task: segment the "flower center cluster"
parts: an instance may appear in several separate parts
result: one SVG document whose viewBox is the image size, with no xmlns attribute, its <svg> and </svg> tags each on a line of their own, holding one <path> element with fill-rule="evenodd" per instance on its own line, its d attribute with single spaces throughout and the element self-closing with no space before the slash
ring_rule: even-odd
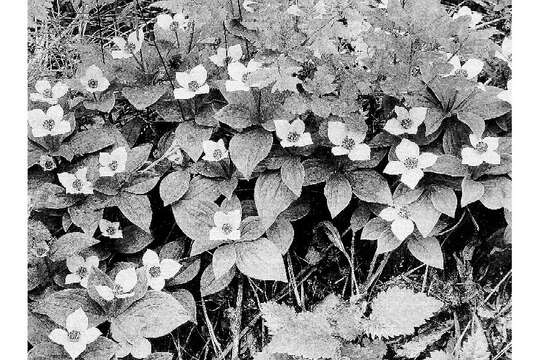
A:
<svg viewBox="0 0 540 360">
<path fill-rule="evenodd" d="M 475 147 L 476 151 L 478 151 L 480 153 L 485 153 L 488 149 L 488 145 L 484 142 L 481 141 L 477 143 Z"/>
<path fill-rule="evenodd" d="M 88 80 L 88 87 L 92 89 L 96 89 L 98 86 L 98 81 L 95 79 L 92 79 Z"/>
<path fill-rule="evenodd" d="M 112 171 L 116 171 L 118 167 L 118 161 L 114 160 L 110 162 L 108 166 L 109 166 L 109 167 Z"/>
<path fill-rule="evenodd" d="M 413 123 L 411 119 L 407 118 L 406 119 L 402 119 L 400 122 L 401 126 L 405 129 L 408 129 L 412 127 Z"/>
<path fill-rule="evenodd" d="M 176 31 L 178 30 L 180 26 L 179 27 L 179 22 L 177 21 L 172 21 L 170 25 L 169 24 L 169 29 L 172 31 Z"/>
<path fill-rule="evenodd" d="M 80 338 L 81 338 L 81 334 L 79 331 L 73 330 L 68 333 L 68 340 L 71 342 L 79 342 Z"/>
<path fill-rule="evenodd" d="M 161 268 L 158 266 L 152 266 L 151 268 L 150 266 L 149 272 L 150 276 L 155 278 L 160 276 L 161 274 Z"/>
<path fill-rule="evenodd" d="M 219 160 L 220 160 L 223 154 L 221 150 L 220 149 L 216 149 L 215 151 L 214 149 L 213 155 L 214 159 Z"/>
<path fill-rule="evenodd" d="M 36 248 L 35 247 L 35 252 L 36 256 L 40 257 L 44 257 L 47 254 L 48 250 L 46 247 L 40 246 Z"/>
<path fill-rule="evenodd" d="M 230 234 L 233 230 L 232 226 L 230 224 L 226 223 L 227 224 L 223 224 L 222 228 L 222 232 L 226 235 Z"/>
<path fill-rule="evenodd" d="M 460 69 L 455 72 L 455 75 L 460 76 L 467 77 L 468 75 L 467 71 L 463 69 Z"/>
<path fill-rule="evenodd" d="M 349 137 L 345 137 L 342 142 L 342 147 L 347 150 L 350 151 L 354 148 L 355 144 L 355 140 Z"/>
<path fill-rule="evenodd" d="M 300 134 L 296 132 L 289 132 L 287 136 L 287 140 L 290 142 L 294 143 L 298 141 L 300 138 Z"/>
<path fill-rule="evenodd" d="M 43 123 L 43 128 L 49 131 L 52 131 L 54 129 L 55 125 L 55 121 L 52 119 L 46 119 Z"/>
<path fill-rule="evenodd" d="M 52 90 L 50 89 L 45 89 L 42 94 L 43 96 L 48 98 L 52 98 Z"/>
<path fill-rule="evenodd" d="M 418 166 L 418 160 L 417 158 L 409 157 L 410 158 L 406 158 L 403 162 L 404 166 L 409 170 L 414 169 Z"/>
<path fill-rule="evenodd" d="M 199 89 L 200 85 L 195 81 L 190 81 L 188 85 L 189 90 L 195 92 Z"/>
<path fill-rule="evenodd" d="M 78 267 L 76 274 L 82 278 L 86 277 L 88 274 L 88 269 L 85 267 L 80 267 L 79 269 Z"/>
<path fill-rule="evenodd" d="M 124 292 L 124 291 L 121 285 L 117 284 L 114 284 L 113 289 L 112 289 L 114 294 L 116 295 L 121 294 L 125 293 Z"/>
<path fill-rule="evenodd" d="M 112 226 L 109 226 L 108 228 L 107 226 L 106 233 L 111 236 L 115 234 L 116 232 L 116 228 Z"/>
<path fill-rule="evenodd" d="M 398 211 L 398 216 L 403 217 L 401 218 L 408 219 L 410 217 L 410 213 L 408 209 L 405 207 L 401 207 Z"/>
<path fill-rule="evenodd" d="M 249 72 L 248 74 L 247 72 L 243 74 L 241 78 L 242 80 L 242 82 L 246 83 L 248 80 Z"/>
<path fill-rule="evenodd" d="M 128 52 L 132 53 L 134 52 L 136 48 L 136 44 L 129 42 L 125 45 L 125 50 Z"/>
<path fill-rule="evenodd" d="M 55 164 L 54 163 L 52 160 L 46 160 L 43 164 L 43 166 L 44 170 L 49 171 L 53 169 L 54 169 Z"/>
<path fill-rule="evenodd" d="M 83 187 L 82 181 L 79 179 L 77 179 L 73 181 L 72 186 L 76 191 L 81 191 Z"/>
</svg>

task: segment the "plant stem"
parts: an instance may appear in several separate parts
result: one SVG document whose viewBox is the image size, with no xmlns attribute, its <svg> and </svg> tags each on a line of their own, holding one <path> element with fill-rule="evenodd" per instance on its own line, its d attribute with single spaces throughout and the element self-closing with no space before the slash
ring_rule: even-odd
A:
<svg viewBox="0 0 540 360">
<path fill-rule="evenodd" d="M 201 298 L 201 305 L 203 312 L 203 314 L 208 330 L 214 350 L 214 351 L 221 359 L 223 355 L 221 347 L 217 339 L 212 325 L 208 315 L 206 307 L 204 298 Z"/>
<path fill-rule="evenodd" d="M 240 339 L 240 333 L 242 316 L 243 294 L 243 290 L 244 278 L 241 274 L 238 279 L 238 283 L 236 305 L 236 309 L 234 317 L 233 332 L 233 344 L 231 356 L 231 360 L 237 360 L 239 355 Z"/>
</svg>

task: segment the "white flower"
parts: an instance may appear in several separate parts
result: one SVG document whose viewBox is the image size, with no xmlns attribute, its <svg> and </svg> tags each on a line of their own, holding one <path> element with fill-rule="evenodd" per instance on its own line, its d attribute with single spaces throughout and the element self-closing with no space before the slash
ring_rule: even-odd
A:
<svg viewBox="0 0 540 360">
<path fill-rule="evenodd" d="M 242 48 L 240 44 L 239 44 L 228 47 L 227 49 L 219 47 L 216 54 L 209 57 L 212 62 L 218 66 L 224 66 L 231 63 L 237 62 L 241 59 L 242 55 Z"/>
<path fill-rule="evenodd" d="M 220 139 L 216 142 L 208 140 L 203 141 L 202 145 L 204 152 L 203 159 L 207 161 L 219 161 L 228 157 L 228 152 L 226 148 L 222 139 Z"/>
<path fill-rule="evenodd" d="M 142 27 L 137 31 L 135 31 L 128 35 L 127 41 L 121 37 L 114 37 L 112 40 L 114 44 L 118 47 L 118 50 L 111 51 L 111 54 L 114 59 L 122 59 L 129 58 L 133 56 L 141 50 L 144 39 L 144 33 Z"/>
<path fill-rule="evenodd" d="M 210 240 L 239 240 L 241 236 L 239 227 L 241 222 L 241 210 L 237 209 L 228 212 L 218 211 L 214 214 L 213 218 L 215 226 L 210 230 L 209 237 Z"/>
<path fill-rule="evenodd" d="M 120 223 L 118 222 L 111 222 L 107 220 L 103 219 L 102 218 L 99 222 L 99 228 L 103 236 L 105 236 L 111 238 L 122 238 L 123 236 L 122 230 L 120 230 Z"/>
<path fill-rule="evenodd" d="M 398 117 L 388 120 L 383 129 L 391 134 L 395 135 L 410 134 L 417 134 L 418 128 L 424 121 L 426 116 L 427 108 L 423 107 L 415 107 L 408 110 L 402 107 L 397 106 L 393 109 L 397 116 Z"/>
<path fill-rule="evenodd" d="M 496 50 L 495 56 L 500 59 L 508 63 L 508 64 L 511 69 L 512 65 L 512 37 L 510 36 L 504 39 L 501 46 L 501 51 Z"/>
<path fill-rule="evenodd" d="M 498 147 L 499 139 L 496 137 L 490 137 L 480 138 L 474 134 L 470 134 L 469 137 L 471 143 L 473 147 L 467 147 L 462 149 L 462 163 L 472 166 L 478 166 L 484 162 L 491 164 L 500 164 L 500 155 L 496 151 Z"/>
<path fill-rule="evenodd" d="M 107 301 L 111 301 L 115 298 L 120 299 L 132 297 L 134 294 L 133 289 L 137 282 L 137 275 L 134 266 L 126 269 L 120 270 L 115 277 L 114 284 L 113 288 L 103 285 L 99 285 L 95 286 L 96 290 L 101 297 Z"/>
<path fill-rule="evenodd" d="M 343 122 L 331 121 L 328 124 L 328 136 L 331 142 L 336 146 L 332 147 L 332 153 L 337 156 L 342 155 L 347 155 L 352 160 L 369 160 L 371 152 L 369 146 L 362 141 L 366 138 L 364 133 L 348 130 L 346 125 Z"/>
<path fill-rule="evenodd" d="M 178 165 L 182 164 L 184 157 L 181 148 L 177 145 L 173 145 L 168 151 L 167 159 L 174 163 Z"/>
<path fill-rule="evenodd" d="M 388 207 L 382 210 L 379 215 L 384 220 L 391 222 L 391 229 L 393 233 L 398 239 L 402 241 L 406 238 L 412 233 L 414 229 L 414 225 L 413 221 L 409 219 L 410 214 L 406 206 L 400 207 Z"/>
<path fill-rule="evenodd" d="M 305 125 L 303 121 L 299 119 L 297 119 L 290 123 L 286 120 L 274 120 L 275 127 L 277 136 L 281 139 L 281 146 L 285 148 L 288 147 L 294 147 L 292 146 L 300 147 L 308 145 L 313 144 L 310 132 L 305 132 Z"/>
<path fill-rule="evenodd" d="M 84 76 L 79 79 L 85 90 L 91 93 L 98 92 L 106 90 L 109 86 L 110 82 L 105 78 L 101 69 L 95 65 L 91 65 L 86 71 Z"/>
<path fill-rule="evenodd" d="M 32 135 L 37 138 L 49 135 L 52 136 L 63 134 L 68 132 L 72 129 L 69 121 L 63 120 L 64 114 L 62 107 L 58 105 L 54 105 L 49 108 L 46 113 L 40 109 L 34 109 L 28 112 L 29 124 L 32 129 Z"/>
<path fill-rule="evenodd" d="M 149 356 L 151 352 L 151 344 L 145 337 L 141 337 L 136 339 L 131 343 L 125 342 L 120 342 L 118 350 L 116 351 L 116 355 L 119 359 L 127 356 L 130 354 L 135 358 L 139 359 L 143 359 Z"/>
<path fill-rule="evenodd" d="M 89 329 L 88 318 L 81 307 L 74 312 L 67 316 L 65 329 L 55 329 L 49 334 L 49 338 L 54 342 L 63 346 L 66 351 L 72 359 L 76 358 L 85 350 L 87 345 L 95 341 L 101 334 L 100 330 L 94 327 L 90 328 Z"/>
<path fill-rule="evenodd" d="M 484 65 L 483 61 L 476 59 L 468 59 L 462 66 L 460 60 L 458 54 L 450 58 L 451 54 L 447 54 L 448 61 L 454 68 L 445 76 L 456 75 L 463 75 L 470 79 L 474 79 L 482 70 Z"/>
<path fill-rule="evenodd" d="M 255 1 L 248 0 L 244 0 L 242 4 L 243 8 L 247 11 L 251 13 L 255 11 L 255 9 L 251 6 L 253 5 L 257 5 L 259 4 Z"/>
<path fill-rule="evenodd" d="M 157 16 L 157 25 L 163 29 L 163 30 L 175 32 L 179 30 L 186 30 L 189 24 L 189 17 L 181 11 L 173 16 L 166 14 L 161 14 Z"/>
<path fill-rule="evenodd" d="M 507 83 L 507 90 L 504 90 L 497 94 L 497 98 L 498 98 L 507 102 L 511 104 L 512 102 L 512 80 L 509 80 Z"/>
<path fill-rule="evenodd" d="M 59 181 L 66 188 L 66 193 L 71 194 L 93 194 L 93 188 L 92 183 L 87 180 L 87 173 L 88 167 L 83 167 L 85 168 L 78 169 L 74 174 L 66 172 L 58 174 Z"/>
<path fill-rule="evenodd" d="M 286 12 L 288 14 L 300 17 L 306 15 L 304 11 L 302 11 L 296 4 L 294 5 L 289 6 Z"/>
<path fill-rule="evenodd" d="M 61 82 L 57 82 L 54 86 L 51 87 L 51 83 L 47 80 L 43 79 L 36 82 L 35 87 L 37 93 L 31 93 L 29 98 L 33 101 L 45 102 L 51 105 L 57 104 L 58 100 L 66 94 L 68 90 L 68 86 Z"/>
<path fill-rule="evenodd" d="M 143 256 L 142 260 L 144 265 L 146 269 L 147 278 L 150 286 L 153 290 L 161 290 L 165 285 L 165 280 L 170 278 L 174 276 L 180 269 L 181 265 L 177 261 L 170 259 L 166 259 L 160 260 L 156 252 L 151 250 L 147 250 Z"/>
<path fill-rule="evenodd" d="M 423 169 L 431 166 L 436 162 L 437 158 L 435 154 L 427 152 L 421 154 L 417 144 L 406 139 L 402 139 L 401 143 L 397 146 L 395 151 L 398 161 L 389 161 L 383 172 L 392 175 L 397 175 L 401 174 L 401 182 L 408 186 L 409 188 L 414 189 L 424 174 Z"/>
<path fill-rule="evenodd" d="M 228 64 L 228 74 L 232 80 L 226 80 L 225 84 L 226 90 L 230 92 L 235 91 L 249 91 L 250 87 L 246 84 L 247 80 L 247 76 L 251 73 L 257 70 L 261 67 L 260 63 L 253 60 L 250 60 L 246 66 L 239 62 L 235 62 Z"/>
<path fill-rule="evenodd" d="M 121 173 L 125 171 L 126 162 L 127 158 L 127 152 L 125 147 L 118 147 L 110 153 L 101 152 L 99 155 L 99 160 L 100 166 L 99 170 L 100 176 L 105 177 L 110 177 L 116 174 Z"/>
<path fill-rule="evenodd" d="M 207 76 L 207 72 L 203 65 L 198 65 L 187 72 L 176 72 L 176 79 L 181 87 L 174 90 L 174 97 L 177 99 L 189 99 L 194 97 L 199 94 L 204 94 L 209 92 L 209 87 L 206 83 Z"/>
<path fill-rule="evenodd" d="M 481 21 L 482 17 L 482 16 L 479 12 L 471 11 L 470 7 L 464 6 L 458 10 L 458 12 L 453 15 L 453 19 L 457 19 L 463 16 L 467 16 L 471 17 L 471 19 L 469 23 L 469 27 L 471 28 L 475 28 L 477 24 Z"/>
<path fill-rule="evenodd" d="M 86 288 L 88 284 L 88 278 L 93 267 L 99 267 L 99 258 L 96 256 L 90 256 L 85 260 L 82 256 L 78 255 L 73 255 L 66 259 L 66 265 L 68 269 L 71 273 L 66 275 L 65 282 L 66 284 L 70 284 L 79 283 L 82 287 Z"/>
<path fill-rule="evenodd" d="M 51 171 L 56 168 L 56 164 L 54 160 L 54 158 L 49 155 L 41 155 L 40 157 L 39 164 L 45 172 L 46 171 Z"/>
</svg>

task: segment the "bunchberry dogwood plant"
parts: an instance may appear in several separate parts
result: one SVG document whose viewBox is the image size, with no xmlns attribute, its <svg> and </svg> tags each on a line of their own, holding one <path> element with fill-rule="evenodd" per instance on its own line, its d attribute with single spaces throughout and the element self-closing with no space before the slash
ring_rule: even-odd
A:
<svg viewBox="0 0 540 360">
<path fill-rule="evenodd" d="M 28 359 L 146 360 L 406 359 L 510 359 L 512 346 L 511 308 L 512 172 L 512 5 L 509 0 L 181 0 L 31 0 L 28 15 L 28 240 Z"/>
</svg>

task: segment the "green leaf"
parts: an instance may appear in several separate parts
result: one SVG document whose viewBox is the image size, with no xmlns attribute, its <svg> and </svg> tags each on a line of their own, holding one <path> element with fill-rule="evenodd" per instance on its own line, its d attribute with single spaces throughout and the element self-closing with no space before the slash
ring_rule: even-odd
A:
<svg viewBox="0 0 540 360">
<path fill-rule="evenodd" d="M 303 182 L 304 184 L 305 171 L 299 157 L 294 157 L 286 160 L 283 164 L 281 168 L 281 176 L 282 180 L 293 193 L 299 197 L 301 194 L 302 188 Z"/>
<path fill-rule="evenodd" d="M 84 107 L 89 110 L 96 110 L 105 113 L 109 113 L 114 107 L 116 98 L 113 91 L 109 91 L 97 97 L 97 100 L 91 99 L 93 100 L 85 100 L 83 103 Z"/>
<path fill-rule="evenodd" d="M 192 259 L 181 263 L 182 266 L 177 274 L 167 282 L 172 286 L 174 286 L 186 283 L 190 281 L 198 275 L 200 268 L 201 260 L 198 258 Z"/>
<path fill-rule="evenodd" d="M 82 155 L 96 152 L 114 144 L 117 141 L 112 129 L 102 128 L 104 129 L 91 129 L 77 132 L 76 134 L 71 137 L 67 143 L 62 144 L 57 153 L 70 161 L 77 155 Z"/>
<path fill-rule="evenodd" d="M 312 158 L 314 159 L 308 159 L 303 162 L 305 173 L 304 182 L 304 186 L 314 185 L 319 183 L 326 182 L 334 171 L 335 165 L 330 162 L 328 162 L 318 159 Z"/>
<path fill-rule="evenodd" d="M 462 164 L 460 159 L 452 155 L 439 155 L 436 160 L 435 164 L 428 168 L 424 169 L 424 172 L 428 172 L 456 177 L 462 177 L 468 175 L 468 169 L 466 165 Z"/>
<path fill-rule="evenodd" d="M 254 240 L 259 238 L 263 235 L 267 228 L 264 223 L 262 219 L 258 216 L 250 216 L 243 219 L 240 226 L 241 236 L 241 241 L 247 241 Z"/>
<path fill-rule="evenodd" d="M 73 206 L 67 209 L 72 222 L 83 230 L 83 232 L 90 236 L 93 236 L 97 228 L 98 228 L 99 222 L 103 217 L 104 209 L 95 209 L 91 208 L 89 204 L 83 203 L 80 205 Z"/>
<path fill-rule="evenodd" d="M 383 233 L 390 230 L 391 232 L 389 222 L 386 221 L 379 217 L 375 217 L 367 222 L 362 231 L 361 239 L 366 240 L 376 240 L 381 237 Z"/>
<path fill-rule="evenodd" d="M 269 226 L 274 222 L 278 215 L 288 208 L 291 203 L 296 199 L 296 195 L 284 184 L 279 173 L 275 172 L 263 174 L 257 179 L 254 190 L 254 200 L 259 216 L 261 216 L 265 224 Z"/>
<path fill-rule="evenodd" d="M 253 171 L 257 164 L 266 158 L 270 151 L 273 141 L 272 135 L 268 132 L 262 129 L 255 129 L 247 132 L 234 135 L 229 144 L 229 150 L 232 161 L 245 178 L 249 179 Z"/>
<path fill-rule="evenodd" d="M 407 241 L 407 246 L 412 255 L 425 264 L 429 266 L 434 267 L 439 269 L 443 269 L 443 254 L 440 245 L 438 241 L 435 237 L 428 237 L 424 238 L 413 236 Z"/>
<path fill-rule="evenodd" d="M 272 242 L 264 237 L 255 241 L 239 243 L 235 245 L 236 253 L 236 265 L 241 272 L 246 275 L 253 278 L 263 280 L 271 280 L 287 282 L 285 267 L 279 248 Z"/>
<path fill-rule="evenodd" d="M 461 184 L 462 193 L 461 202 L 461 207 L 464 207 L 472 203 L 481 199 L 485 191 L 483 184 L 479 182 L 465 178 L 464 178 Z"/>
<path fill-rule="evenodd" d="M 212 267 L 214 274 L 214 278 L 219 278 L 223 276 L 232 269 L 236 262 L 236 252 L 234 243 L 229 245 L 219 247 L 214 251 L 212 259 Z"/>
<path fill-rule="evenodd" d="M 410 213 L 410 218 L 416 225 L 422 236 L 427 237 L 433 229 L 438 221 L 441 213 L 434 207 L 428 195 L 425 194 L 416 201 L 412 203 L 407 206 Z"/>
<path fill-rule="evenodd" d="M 266 230 L 267 238 L 275 244 L 279 248 L 282 255 L 286 254 L 290 247 L 294 238 L 294 230 L 291 221 L 279 218 Z"/>
<path fill-rule="evenodd" d="M 36 313 L 47 315 L 50 319 L 59 325 L 64 328 L 66 324 L 66 317 L 81 307 L 89 318 L 89 326 L 96 326 L 104 322 L 107 319 L 105 315 L 98 304 L 96 303 L 89 297 L 86 289 L 65 289 L 49 294 L 38 302 L 34 309 Z"/>
<path fill-rule="evenodd" d="M 385 178 L 374 170 L 359 170 L 354 172 L 348 173 L 345 175 L 352 187 L 352 191 L 360 200 L 373 203 L 388 204 L 392 204 L 392 196 L 387 182 Z"/>
<path fill-rule="evenodd" d="M 74 204 L 78 200 L 74 197 L 66 194 L 65 189 L 61 186 L 50 183 L 43 183 L 34 188 L 29 186 L 29 205 L 35 209 L 64 209 Z"/>
<path fill-rule="evenodd" d="M 205 177 L 201 176 L 194 176 L 191 180 L 188 188 L 184 195 L 182 196 L 182 200 L 201 200 L 214 201 L 220 196 L 222 188 L 223 182 L 220 180 Z"/>
<path fill-rule="evenodd" d="M 264 67 L 256 71 L 249 76 L 248 83 L 259 88 L 263 88 L 269 85 L 273 84 L 271 92 L 288 90 L 297 93 L 297 84 L 301 84 L 301 80 L 295 75 L 303 69 L 294 62 L 283 55 L 280 56 L 272 65 Z"/>
<path fill-rule="evenodd" d="M 218 206 L 213 202 L 201 200 L 180 200 L 172 205 L 173 214 L 177 224 L 184 233 L 193 240 L 208 242 L 210 229 L 214 226 L 213 217 L 218 208 Z M 192 250 L 192 255 L 195 255 Z"/>
<path fill-rule="evenodd" d="M 457 206 L 457 198 L 454 191 L 450 188 L 445 186 L 433 185 L 429 194 L 432 203 L 436 210 L 451 217 L 454 217 Z"/>
<path fill-rule="evenodd" d="M 214 116 L 218 121 L 231 127 L 237 130 L 241 130 L 250 126 L 253 124 L 251 118 L 252 117 L 250 109 L 247 106 L 239 104 L 229 104 L 219 110 Z"/>
<path fill-rule="evenodd" d="M 481 203 L 487 208 L 493 210 L 504 208 L 512 211 L 512 203 L 511 198 L 512 184 L 511 180 L 505 177 L 497 177 L 497 178 L 486 180 L 481 182 L 484 188 L 484 193 L 480 199 Z"/>
<path fill-rule="evenodd" d="M 152 190 L 156 186 L 160 179 L 160 176 L 153 176 L 149 174 L 140 174 L 132 180 L 130 186 L 124 189 L 124 191 L 129 192 L 135 194 L 142 195 L 146 194 Z"/>
<path fill-rule="evenodd" d="M 179 124 L 175 131 L 175 140 L 183 151 L 184 150 L 193 161 L 197 161 L 203 152 L 202 142 L 209 139 L 212 133 L 212 128 L 204 127 L 196 124 L 192 121 L 187 121 Z"/>
<path fill-rule="evenodd" d="M 152 148 L 152 144 L 144 144 L 128 150 L 128 154 L 126 162 L 126 167 L 125 172 L 133 172 L 141 168 L 147 160 L 150 154 Z"/>
<path fill-rule="evenodd" d="M 148 338 L 155 338 L 163 336 L 171 332 L 178 327 L 191 319 L 191 316 L 185 308 L 170 294 L 160 291 L 149 290 L 142 299 L 136 302 L 124 312 L 119 315 L 110 322 L 131 338 L 141 336 Z"/>
<path fill-rule="evenodd" d="M 333 173 L 327 181 L 324 188 L 324 193 L 327 201 L 327 205 L 330 212 L 332 218 L 336 217 L 342 210 L 346 208 L 350 201 L 352 197 L 352 190 L 351 186 L 349 182 L 345 176 L 339 173 Z"/>
<path fill-rule="evenodd" d="M 72 232 L 64 235 L 54 241 L 53 242 L 50 247 L 50 256 L 49 256 L 52 261 L 60 261 L 65 259 L 70 256 L 78 253 L 78 252 L 98 243 L 98 240 L 84 233 L 80 232 Z"/>
<path fill-rule="evenodd" d="M 354 234 L 365 226 L 369 220 L 371 213 L 369 209 L 364 203 L 360 203 L 354 211 L 351 216 L 350 223 L 350 227 L 353 233 Z"/>
<path fill-rule="evenodd" d="M 485 123 L 484 119 L 480 116 L 474 113 L 470 112 L 464 112 L 458 114 L 458 119 L 469 127 L 472 132 L 478 136 L 481 137 L 484 132 L 485 128 Z"/>
<path fill-rule="evenodd" d="M 150 201 L 146 195 L 138 195 L 122 191 L 117 199 L 116 205 L 118 208 L 127 219 L 148 233 L 150 233 L 150 226 L 152 219 L 152 211 Z"/>
<path fill-rule="evenodd" d="M 120 253 L 129 254 L 133 254 L 145 249 L 148 245 L 154 241 L 153 237 L 148 233 L 142 230 L 137 226 L 131 225 L 123 228 L 123 237 L 118 239 L 114 239 L 114 249 Z"/>
<path fill-rule="evenodd" d="M 168 86 L 163 83 L 157 83 L 159 84 L 131 87 L 125 87 L 122 89 L 122 93 L 131 104 L 138 110 L 143 110 L 156 102 L 167 92 Z"/>
<path fill-rule="evenodd" d="M 161 182 L 159 190 L 160 196 L 165 206 L 169 205 L 180 199 L 187 191 L 189 187 L 190 183 L 190 174 L 183 170 L 179 170 L 171 173 L 165 176 Z"/>
<path fill-rule="evenodd" d="M 206 267 L 202 274 L 200 284 L 200 288 L 201 296 L 204 297 L 218 292 L 222 290 L 228 286 L 234 277 L 236 273 L 236 267 L 231 268 L 228 272 L 221 277 L 216 279 L 213 272 L 212 264 L 211 266 Z"/>
</svg>

